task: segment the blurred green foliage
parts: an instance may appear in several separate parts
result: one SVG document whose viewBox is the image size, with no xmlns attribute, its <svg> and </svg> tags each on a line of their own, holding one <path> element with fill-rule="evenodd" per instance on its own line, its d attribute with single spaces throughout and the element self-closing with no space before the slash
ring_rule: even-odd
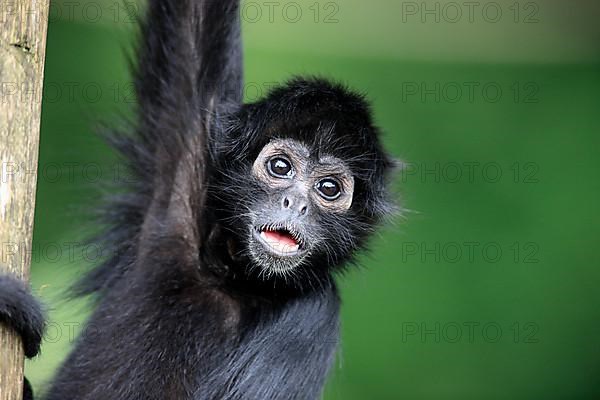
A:
<svg viewBox="0 0 600 400">
<path fill-rule="evenodd" d="M 362 2 L 338 3 L 337 23 L 329 25 L 302 20 L 299 26 L 282 20 L 272 24 L 266 19 L 245 24 L 247 76 L 246 97 L 252 101 L 273 83 L 298 73 L 315 73 L 337 78 L 370 95 L 390 152 L 407 163 L 395 183 L 406 211 L 401 219 L 373 241 L 373 251 L 361 258 L 366 267 L 339 279 L 344 303 L 341 350 L 325 396 L 326 400 L 495 398 L 528 399 L 594 398 L 600 394 L 600 363 L 599 227 L 600 72 L 595 49 L 577 38 L 597 38 L 597 31 L 573 24 L 573 34 L 552 47 L 553 40 L 560 15 L 551 18 L 541 2 L 538 25 L 518 28 L 522 41 L 508 41 L 492 23 L 456 24 L 402 22 L 396 1 Z M 27 363 L 27 375 L 38 389 L 43 388 L 81 330 L 88 307 L 84 301 L 64 301 L 64 290 L 94 261 L 94 250 L 71 250 L 96 228 L 90 220 L 98 194 L 106 188 L 98 182 L 117 178 L 113 154 L 91 133 L 96 121 L 113 121 L 128 113 L 131 87 L 123 50 L 131 47 L 132 24 L 54 18 L 49 26 L 32 278 L 33 287 L 50 306 L 52 320 L 42 357 Z M 436 61 L 431 37 L 419 36 L 430 26 L 437 35 L 463 40 L 441 50 Z M 474 38 L 493 38 L 490 45 L 467 49 Z M 577 15 L 586 15 L 595 5 L 577 9 Z M 403 58 L 402 49 L 416 49 Z"/>
</svg>

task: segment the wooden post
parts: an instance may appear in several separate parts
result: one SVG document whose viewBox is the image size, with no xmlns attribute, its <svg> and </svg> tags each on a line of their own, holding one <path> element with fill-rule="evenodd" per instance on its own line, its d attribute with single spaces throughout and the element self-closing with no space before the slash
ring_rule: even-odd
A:
<svg viewBox="0 0 600 400">
<path fill-rule="evenodd" d="M 15 0 L 2 2 L 0 8 L 0 264 L 10 272 L 24 279 L 28 279 L 31 256 L 31 244 L 33 227 L 42 90 L 49 0 Z M 21 400 L 22 396 L 24 355 L 20 338 L 6 327 L 0 325 L 0 400 Z"/>
</svg>

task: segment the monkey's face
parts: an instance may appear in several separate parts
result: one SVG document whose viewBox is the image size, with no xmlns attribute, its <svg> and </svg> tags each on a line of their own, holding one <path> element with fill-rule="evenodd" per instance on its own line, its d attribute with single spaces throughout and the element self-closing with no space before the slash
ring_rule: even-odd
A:
<svg viewBox="0 0 600 400">
<path fill-rule="evenodd" d="M 388 194 L 388 180 L 393 163 L 381 146 L 378 137 L 379 131 L 373 124 L 369 107 L 362 97 L 328 81 L 299 79 L 277 89 L 259 102 L 245 105 L 234 115 L 223 119 L 223 126 L 216 136 L 214 149 L 216 178 L 210 186 L 212 211 L 228 236 L 220 244 L 227 241 L 228 255 L 239 262 L 238 276 L 244 272 L 255 278 L 257 271 L 262 278 L 271 278 L 288 286 L 316 287 L 331 278 L 331 273 L 349 263 L 358 249 L 364 248 L 370 236 L 379 224 L 393 209 Z"/>
<path fill-rule="evenodd" d="M 354 179 L 348 166 L 341 160 L 333 156 L 325 154 L 315 155 L 311 153 L 308 147 L 297 141 L 290 139 L 276 139 L 265 145 L 253 164 L 251 173 L 262 193 L 253 203 L 249 210 L 250 222 L 248 229 L 248 250 L 253 261 L 267 274 L 273 273 L 283 275 L 290 273 L 312 255 L 321 254 L 327 256 L 333 244 L 338 248 L 336 226 L 326 222 L 336 218 L 342 220 L 349 211 L 352 204 L 354 190 Z"/>
</svg>

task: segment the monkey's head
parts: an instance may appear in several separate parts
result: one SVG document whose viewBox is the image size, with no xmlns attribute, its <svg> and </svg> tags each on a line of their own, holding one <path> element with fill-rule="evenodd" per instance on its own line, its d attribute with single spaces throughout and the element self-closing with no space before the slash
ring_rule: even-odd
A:
<svg viewBox="0 0 600 400">
<path fill-rule="evenodd" d="M 341 86 L 318 79 L 297 79 L 271 92 L 264 100 L 243 106 L 226 129 L 225 137 L 215 150 L 219 174 L 212 191 L 216 209 L 221 210 L 218 217 L 233 241 L 234 252 L 248 260 L 244 273 L 259 275 L 265 279 L 280 279 L 295 283 L 313 279 L 327 279 L 333 270 L 346 264 L 357 250 L 363 247 L 367 239 L 384 217 L 393 211 L 388 195 L 388 181 L 394 162 L 382 149 L 369 107 L 364 98 Z"/>
</svg>

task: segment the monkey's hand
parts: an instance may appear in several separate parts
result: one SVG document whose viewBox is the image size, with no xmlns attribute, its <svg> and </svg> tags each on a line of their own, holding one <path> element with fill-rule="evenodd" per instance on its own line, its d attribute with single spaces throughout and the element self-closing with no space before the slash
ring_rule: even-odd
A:
<svg viewBox="0 0 600 400">
<path fill-rule="evenodd" d="M 29 358 L 36 356 L 39 352 L 45 326 L 45 316 L 41 305 L 37 299 L 33 296 L 25 283 L 18 279 L 8 275 L 0 275 L 0 323 L 5 324 L 13 329 L 21 336 L 23 344 L 25 356 Z"/>
</svg>

